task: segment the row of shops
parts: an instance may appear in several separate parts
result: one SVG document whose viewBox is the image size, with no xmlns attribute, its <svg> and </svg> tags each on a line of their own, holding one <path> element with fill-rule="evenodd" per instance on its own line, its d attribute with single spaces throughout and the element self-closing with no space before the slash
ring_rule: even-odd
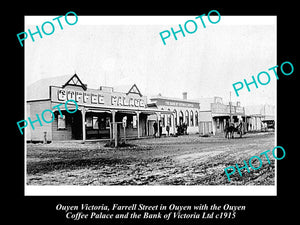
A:
<svg viewBox="0 0 300 225">
<path fill-rule="evenodd" d="M 129 138 L 139 138 L 151 136 L 170 135 L 178 134 L 180 127 L 185 127 L 185 132 L 189 134 L 215 134 L 223 132 L 226 121 L 232 118 L 235 122 L 242 121 L 251 125 L 251 129 L 259 129 L 257 124 L 261 122 L 263 118 L 258 115 L 246 116 L 245 108 L 241 106 L 239 102 L 235 104 L 223 104 L 222 99 L 217 97 L 209 99 L 189 100 L 187 97 L 187 93 L 183 93 L 183 99 L 165 97 L 160 95 L 148 98 L 141 93 L 138 87 L 134 84 L 123 92 L 116 91 L 113 87 L 100 86 L 99 89 L 91 89 L 79 79 L 78 75 L 75 74 L 69 78 L 63 77 L 52 79 L 44 79 L 36 82 L 28 87 L 26 99 L 26 117 L 34 118 L 38 114 L 46 109 L 50 109 L 54 106 L 60 103 L 64 103 L 71 99 L 77 102 L 78 109 L 75 113 L 70 114 L 62 110 L 63 117 L 58 111 L 53 109 L 53 114 L 55 117 L 52 123 L 45 124 L 44 126 L 35 126 L 34 130 L 30 127 L 25 128 L 26 141 L 45 141 L 49 142 L 67 140 L 83 140 L 111 139 L 123 138 L 124 134 Z"/>
<path fill-rule="evenodd" d="M 229 102 L 228 104 L 224 104 L 221 97 L 215 97 L 211 98 L 203 98 L 199 100 L 201 106 L 200 113 L 200 118 L 199 131 L 200 135 L 213 134 L 213 135 L 224 132 L 226 122 L 230 121 L 237 126 L 239 123 L 243 123 L 243 128 L 244 132 L 265 131 L 275 129 L 275 106 L 271 105 L 258 105 L 242 107 L 240 102 Z"/>
</svg>

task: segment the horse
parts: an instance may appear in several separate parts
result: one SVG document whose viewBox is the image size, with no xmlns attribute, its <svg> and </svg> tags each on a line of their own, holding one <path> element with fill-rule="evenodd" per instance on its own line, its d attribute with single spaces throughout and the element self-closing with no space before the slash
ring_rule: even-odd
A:
<svg viewBox="0 0 300 225">
<path fill-rule="evenodd" d="M 242 136 L 242 123 L 240 123 L 236 128 L 232 122 L 229 126 L 229 124 L 226 124 L 224 130 L 225 134 L 225 138 L 231 139 L 229 138 L 234 138 L 234 132 L 238 132 L 236 133 L 240 134 L 240 139 Z"/>
</svg>

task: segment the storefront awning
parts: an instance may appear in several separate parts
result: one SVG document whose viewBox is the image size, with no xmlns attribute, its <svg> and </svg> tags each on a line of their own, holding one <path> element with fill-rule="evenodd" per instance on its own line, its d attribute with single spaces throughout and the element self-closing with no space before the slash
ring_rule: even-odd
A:
<svg viewBox="0 0 300 225">
<path fill-rule="evenodd" d="M 165 114 L 171 114 L 174 112 L 167 110 L 162 110 L 155 108 L 150 108 L 144 107 L 146 108 L 136 107 L 132 107 L 128 108 L 112 106 L 100 106 L 94 107 L 84 106 L 78 105 L 78 110 L 80 110 L 83 108 L 85 108 L 87 112 L 110 113 L 111 113 L 111 110 L 115 110 L 118 112 L 128 113 L 132 114 L 136 114 L 136 112 L 138 112 L 151 115 L 152 114 L 158 113 Z M 68 105 L 68 110 L 73 111 L 76 109 L 76 106 L 71 104 Z M 65 107 L 61 105 L 60 109 L 61 111 L 65 111 Z M 57 107 L 52 110 L 54 111 L 58 111 Z M 51 103 L 56 103 L 60 104 L 60 102 L 53 102 Z"/>
<path fill-rule="evenodd" d="M 211 115 L 213 116 L 211 117 L 230 117 L 230 115 L 226 114 L 219 113 L 215 113 Z"/>
</svg>

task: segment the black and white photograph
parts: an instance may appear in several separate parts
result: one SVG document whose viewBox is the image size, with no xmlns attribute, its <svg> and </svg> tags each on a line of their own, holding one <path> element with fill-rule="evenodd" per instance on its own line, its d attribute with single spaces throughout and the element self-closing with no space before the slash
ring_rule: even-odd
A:
<svg viewBox="0 0 300 225">
<path fill-rule="evenodd" d="M 32 224 L 50 223 L 62 224 L 235 224 L 287 222 L 297 215 L 293 212 L 297 207 L 297 170 L 291 167 L 297 164 L 297 148 L 295 144 L 297 134 L 296 39 L 295 31 L 296 19 L 292 7 L 283 7 L 286 3 L 271 5 L 267 8 L 256 4 L 223 7 L 216 5 L 183 7 L 177 10 L 174 3 L 165 10 L 158 5 L 153 13 L 146 5 L 140 10 L 94 5 L 75 7 L 20 5 L 17 13 L 14 39 L 16 62 L 13 68 L 17 70 L 16 85 L 16 116 L 13 122 L 16 130 L 16 149 L 12 153 L 9 173 L 14 183 L 6 182 L 17 190 L 10 201 L 16 207 L 7 210 L 17 214 L 16 205 L 22 210 L 21 217 Z"/>
<path fill-rule="evenodd" d="M 177 16 L 133 16 L 129 17 L 115 16 L 67 16 L 72 26 L 62 23 L 63 30 L 58 29 L 50 35 L 40 38 L 36 33 L 34 42 L 29 39 L 25 40 L 26 118 L 31 117 L 27 127 L 21 128 L 26 138 L 26 187 L 35 191 L 37 187 L 60 186 L 73 194 L 77 189 L 71 186 L 100 186 L 101 193 L 138 194 L 168 193 L 187 194 L 230 194 L 242 192 L 266 194 L 276 194 L 276 161 L 271 152 L 265 155 L 260 154 L 275 147 L 276 125 L 276 76 L 270 72 L 257 76 L 260 72 L 276 66 L 276 16 L 223 16 L 213 11 L 209 17 Z M 50 17 L 27 16 L 26 29 L 34 30 L 34 24 L 51 21 Z M 49 33 L 52 26 L 45 24 L 42 29 Z M 80 194 L 85 188 L 79 187 Z"/>
</svg>

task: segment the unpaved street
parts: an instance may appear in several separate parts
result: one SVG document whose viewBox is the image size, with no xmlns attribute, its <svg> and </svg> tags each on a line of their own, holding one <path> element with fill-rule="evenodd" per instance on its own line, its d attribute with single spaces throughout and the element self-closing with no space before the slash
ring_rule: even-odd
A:
<svg viewBox="0 0 300 225">
<path fill-rule="evenodd" d="M 112 148 L 104 147 L 104 142 L 82 144 L 78 143 L 54 143 L 45 145 L 41 144 L 27 144 L 27 185 L 34 185 L 274 185 L 275 180 L 275 160 L 269 152 L 270 165 L 262 155 L 263 165 L 259 170 L 252 170 L 249 174 L 244 168 L 242 178 L 237 172 L 230 177 L 233 181 L 229 182 L 224 172 L 224 168 L 238 164 L 243 167 L 243 160 L 248 161 L 251 156 L 258 155 L 268 149 L 272 150 L 275 145 L 274 133 L 258 133 L 256 134 L 247 134 L 242 138 L 226 140 L 223 136 L 203 137 L 192 135 L 128 141 L 133 147 Z"/>
</svg>

